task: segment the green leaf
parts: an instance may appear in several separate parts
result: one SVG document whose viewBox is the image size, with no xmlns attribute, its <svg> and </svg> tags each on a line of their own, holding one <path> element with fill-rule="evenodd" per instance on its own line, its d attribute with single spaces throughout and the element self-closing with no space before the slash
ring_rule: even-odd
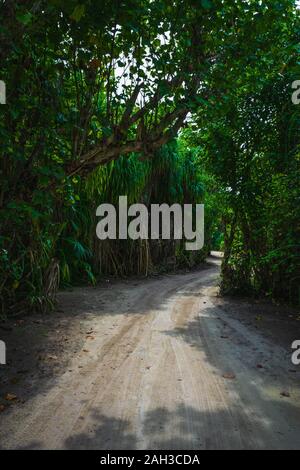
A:
<svg viewBox="0 0 300 470">
<path fill-rule="evenodd" d="M 32 21 L 33 15 L 29 12 L 21 14 L 22 13 L 17 13 L 16 16 L 17 20 L 22 23 L 22 24 L 26 26 L 27 25 Z"/>
<path fill-rule="evenodd" d="M 70 18 L 77 22 L 79 22 L 84 15 L 85 13 L 85 5 L 81 4 L 80 4 L 76 6 L 73 12 L 70 16 Z"/>
<path fill-rule="evenodd" d="M 202 7 L 205 9 L 211 9 L 213 6 L 212 2 L 209 0 L 201 0 Z"/>
</svg>

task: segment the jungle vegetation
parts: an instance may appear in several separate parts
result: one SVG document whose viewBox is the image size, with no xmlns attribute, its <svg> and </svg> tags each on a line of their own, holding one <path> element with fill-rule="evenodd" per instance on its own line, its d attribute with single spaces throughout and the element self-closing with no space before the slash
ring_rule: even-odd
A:
<svg viewBox="0 0 300 470">
<path fill-rule="evenodd" d="M 222 292 L 265 296 L 300 304 L 300 173 L 299 130 L 300 108 L 292 103 L 292 81 L 300 79 L 299 56 L 299 13 L 294 0 L 123 0 L 0 0 L 0 79 L 6 83 L 6 105 L 0 105 L 0 316 L 6 316 L 24 311 L 45 310 L 53 307 L 57 288 L 85 283 L 95 284 L 105 276 L 147 275 L 160 270 L 197 266 L 211 249 L 225 250 L 222 272 Z M 98 241 L 95 235 L 95 210 L 101 202 L 115 202 L 120 195 L 127 195 L 130 203 L 204 203 L 206 208 L 206 241 L 204 251 L 191 255 L 184 251 L 182 245 L 174 242 L 126 241 Z"/>
</svg>

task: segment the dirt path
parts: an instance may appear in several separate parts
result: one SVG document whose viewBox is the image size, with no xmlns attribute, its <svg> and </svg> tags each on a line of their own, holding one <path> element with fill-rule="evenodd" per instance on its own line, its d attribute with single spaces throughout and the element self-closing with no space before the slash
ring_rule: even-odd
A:
<svg viewBox="0 0 300 470">
<path fill-rule="evenodd" d="M 78 351 L 69 361 L 63 373 L 49 379 L 46 387 L 40 389 L 36 383 L 36 393 L 24 403 L 0 415 L 0 448 L 135 449 L 229 449 L 300 448 L 300 371 L 290 361 L 291 351 L 275 340 L 267 327 L 265 333 L 247 314 L 240 318 L 237 306 L 220 300 L 216 297 L 219 269 L 216 262 L 200 272 L 167 276 L 157 279 L 115 284 L 113 288 L 79 289 L 72 293 L 61 293 L 60 308 L 68 312 L 76 311 L 74 322 L 80 322 L 86 336 Z"/>
</svg>

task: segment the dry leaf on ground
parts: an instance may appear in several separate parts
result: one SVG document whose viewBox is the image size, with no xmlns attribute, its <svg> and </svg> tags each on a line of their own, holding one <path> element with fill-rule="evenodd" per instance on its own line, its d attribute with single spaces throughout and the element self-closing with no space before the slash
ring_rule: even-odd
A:
<svg viewBox="0 0 300 470">
<path fill-rule="evenodd" d="M 235 374 L 231 373 L 225 373 L 224 375 L 223 373 L 223 378 L 232 380 L 236 378 Z"/>
<path fill-rule="evenodd" d="M 16 395 L 12 393 L 7 393 L 5 397 L 5 400 L 10 401 L 16 400 L 18 398 L 17 395 Z"/>
</svg>

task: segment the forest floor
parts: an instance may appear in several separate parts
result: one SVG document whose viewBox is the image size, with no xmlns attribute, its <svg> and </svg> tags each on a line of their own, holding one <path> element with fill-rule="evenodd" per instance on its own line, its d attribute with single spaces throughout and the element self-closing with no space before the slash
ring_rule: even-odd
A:
<svg viewBox="0 0 300 470">
<path fill-rule="evenodd" d="M 80 288 L 60 293 L 58 311 L 46 316 L 32 315 L 0 325 L 0 339 L 6 341 L 8 364 L 0 367 L 0 448 L 31 449 L 288 449 L 300 449 L 300 366 L 293 366 L 291 344 L 300 337 L 299 311 L 259 300 L 221 298 L 218 294 L 220 259 L 212 257 L 200 271 L 161 276 L 144 280 L 112 281 L 95 288 Z"/>
</svg>

